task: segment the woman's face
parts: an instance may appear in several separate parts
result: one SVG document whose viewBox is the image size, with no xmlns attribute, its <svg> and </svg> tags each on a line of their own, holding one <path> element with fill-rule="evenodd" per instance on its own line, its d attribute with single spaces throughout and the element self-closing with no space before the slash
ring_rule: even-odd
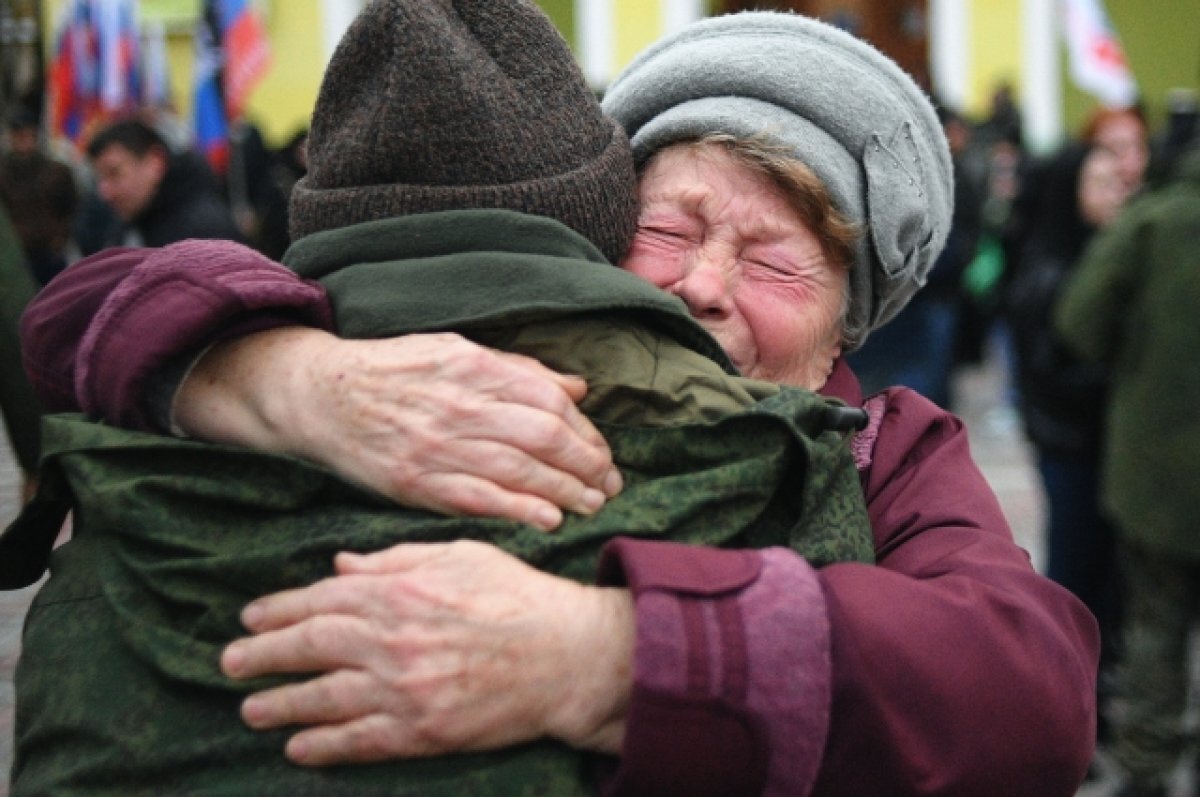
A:
<svg viewBox="0 0 1200 797">
<path fill-rule="evenodd" d="M 1115 156 L 1118 174 L 1130 191 L 1136 190 L 1141 184 L 1149 158 L 1145 130 L 1140 120 L 1131 114 L 1120 114 L 1109 119 L 1095 133 L 1094 144 L 1098 147 L 1109 151 Z"/>
<path fill-rule="evenodd" d="M 1081 217 L 1094 227 L 1103 228 L 1115 220 L 1129 195 L 1129 188 L 1121 176 L 1119 159 L 1108 150 L 1095 148 L 1085 158 L 1080 173 L 1077 193 Z"/>
<path fill-rule="evenodd" d="M 818 241 L 770 180 L 741 166 L 719 147 L 677 145 L 660 152 L 644 170 L 639 186 L 641 207 L 637 234 L 622 267 L 684 300 L 692 316 L 717 340 L 745 376 L 816 390 L 824 384 L 840 351 L 840 322 L 847 276 L 828 262 Z"/>
</svg>

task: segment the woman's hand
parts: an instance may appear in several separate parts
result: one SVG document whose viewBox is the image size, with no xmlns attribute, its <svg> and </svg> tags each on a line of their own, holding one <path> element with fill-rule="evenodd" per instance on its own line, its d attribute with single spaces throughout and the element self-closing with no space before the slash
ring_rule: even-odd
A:
<svg viewBox="0 0 1200 797">
<path fill-rule="evenodd" d="M 320 330 L 289 326 L 217 345 L 200 360 L 177 394 L 174 416 L 179 427 L 195 437 L 301 456 L 324 465 L 403 504 L 449 513 L 506 517 L 550 530 L 562 523 L 562 508 L 590 515 L 622 487 L 605 440 L 574 405 L 587 391 L 580 378 L 560 375 L 531 359 L 488 349 L 453 334 L 413 335 L 383 340 L 343 340 Z"/>
<path fill-rule="evenodd" d="M 220 659 L 224 673 L 238 679 L 272 673 L 324 673 L 314 679 L 252 695 L 242 704 L 243 719 L 255 730 L 294 724 L 315 726 L 293 735 L 285 750 L 290 760 L 307 765 L 370 761 L 499 748 L 550 735 L 580 749 L 619 752 L 631 686 L 634 627 L 632 600 L 627 590 L 584 586 L 534 569 L 489 544 L 465 541 L 446 544 L 406 544 L 369 556 L 342 554 L 336 560 L 338 575 L 311 586 L 262 598 L 246 607 L 242 621 L 256 635 L 231 643 Z"/>
</svg>

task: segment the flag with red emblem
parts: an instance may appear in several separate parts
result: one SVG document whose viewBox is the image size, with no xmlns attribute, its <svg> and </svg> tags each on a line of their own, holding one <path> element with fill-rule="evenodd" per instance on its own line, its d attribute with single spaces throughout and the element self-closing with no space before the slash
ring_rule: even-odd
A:
<svg viewBox="0 0 1200 797">
<path fill-rule="evenodd" d="M 132 111 L 139 105 L 141 75 L 136 1 L 132 0 L 72 0 L 65 6 L 55 39 L 54 53 L 50 62 L 48 88 L 49 92 L 50 130 L 80 144 L 97 122 Z"/>
<path fill-rule="evenodd" d="M 1130 69 L 1119 39 L 1109 19 L 1101 0 L 1062 0 L 1064 31 L 1069 51 L 1071 76 L 1079 88 L 1093 95 L 1106 105 L 1113 107 L 1128 107 L 1136 102 L 1138 94 L 1136 81 Z"/>
<path fill-rule="evenodd" d="M 231 123 L 241 117 L 251 92 L 262 78 L 270 62 L 270 50 L 261 20 L 247 0 L 205 0 L 196 33 L 194 128 L 196 144 L 219 174 L 226 171 L 229 158 L 229 128 Z"/>
</svg>

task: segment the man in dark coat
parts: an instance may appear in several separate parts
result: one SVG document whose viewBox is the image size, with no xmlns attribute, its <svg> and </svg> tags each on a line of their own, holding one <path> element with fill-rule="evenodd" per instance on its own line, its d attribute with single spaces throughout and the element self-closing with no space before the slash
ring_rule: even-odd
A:
<svg viewBox="0 0 1200 797">
<path fill-rule="evenodd" d="M 145 122 L 135 119 L 119 121 L 100 131 L 89 144 L 88 151 L 96 177 L 97 193 L 118 217 L 120 224 L 109 236 L 108 244 L 160 246 L 191 238 L 241 240 L 227 203 L 222 197 L 215 177 L 199 157 L 192 152 L 172 153 L 161 135 Z"/>
</svg>

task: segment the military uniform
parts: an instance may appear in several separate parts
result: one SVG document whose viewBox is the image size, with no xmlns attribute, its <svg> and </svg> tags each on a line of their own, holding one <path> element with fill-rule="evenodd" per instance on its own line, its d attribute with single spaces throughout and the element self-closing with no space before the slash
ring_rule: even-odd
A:
<svg viewBox="0 0 1200 797">
<path fill-rule="evenodd" d="M 374 551 L 400 542 L 486 539 L 548 571 L 589 581 L 602 544 L 617 534 L 732 547 L 790 546 L 816 565 L 837 561 L 873 562 L 873 545 L 858 475 L 844 434 L 834 431 L 839 404 L 804 391 L 734 377 L 726 358 L 675 299 L 607 263 L 583 238 L 554 221 L 502 211 L 461 211 L 391 219 L 309 236 L 288 252 L 288 265 L 328 288 L 340 335 L 363 338 L 448 328 L 588 377 L 590 388 L 584 409 L 604 433 L 626 480 L 625 490 L 594 517 L 571 516 L 553 536 L 505 519 L 453 518 L 398 507 L 308 462 L 264 453 L 120 430 L 67 415 L 48 423 L 46 479 L 38 500 L 5 536 L 10 546 L 36 538 L 47 546 L 60 508 L 75 505 L 75 540 L 53 553 L 50 579 L 31 607 L 17 679 L 17 742 L 13 793 L 156 794 L 171 791 L 268 795 L 592 794 L 589 756 L 547 740 L 498 752 L 365 766 L 310 770 L 289 765 L 281 753 L 287 731 L 256 733 L 242 724 L 236 708 L 245 695 L 275 681 L 233 682 L 216 668 L 220 649 L 241 633 L 237 612 L 257 596 L 329 576 L 337 550 Z M 27 546 L 22 557 L 0 556 L 0 561 L 38 561 L 38 552 Z"/>
<path fill-rule="evenodd" d="M 1117 756 L 1138 781 L 1161 780 L 1174 766 L 1185 747 L 1181 721 L 1189 683 L 1188 638 L 1200 605 L 1200 528 L 1195 517 L 1200 486 L 1200 417 L 1195 398 L 1200 394 L 1200 370 L 1195 361 L 1200 335 L 1195 315 L 1200 304 L 1200 150 L 1182 162 L 1177 180 L 1137 201 L 1091 246 L 1059 305 L 1057 322 L 1064 338 L 1084 355 L 1111 365 L 1111 389 L 1103 467 L 1103 497 L 1125 546 L 1126 598 L 1123 663 L 1119 689 L 1127 704 L 1117 730 Z"/>
</svg>

